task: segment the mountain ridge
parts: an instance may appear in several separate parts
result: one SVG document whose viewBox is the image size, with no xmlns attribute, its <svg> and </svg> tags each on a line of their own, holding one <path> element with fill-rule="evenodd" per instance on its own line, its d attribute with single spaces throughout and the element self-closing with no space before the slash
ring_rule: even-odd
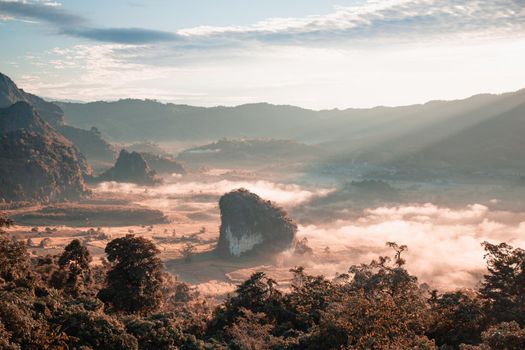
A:
<svg viewBox="0 0 525 350">
<path fill-rule="evenodd" d="M 87 194 L 88 191 L 84 183 L 84 174 L 90 173 L 90 167 L 80 156 L 70 141 L 65 138 L 40 117 L 34 108 L 26 102 L 20 101 L 6 108 L 0 108 L 0 200 L 5 201 L 35 201 L 50 202 L 68 199 L 77 199 Z"/>
<path fill-rule="evenodd" d="M 66 124 L 64 118 L 64 112 L 59 106 L 27 92 L 17 86 L 15 82 L 5 75 L 0 72 L 0 108 L 6 108 L 18 102 L 25 102 L 33 106 L 38 112 L 41 118 L 51 125 L 55 130 L 73 143 L 80 151 L 84 156 L 92 160 L 112 161 L 116 153 L 113 147 L 109 143 L 104 140 L 100 134 L 95 133 L 91 130 L 86 130 L 74 127 Z"/>
</svg>

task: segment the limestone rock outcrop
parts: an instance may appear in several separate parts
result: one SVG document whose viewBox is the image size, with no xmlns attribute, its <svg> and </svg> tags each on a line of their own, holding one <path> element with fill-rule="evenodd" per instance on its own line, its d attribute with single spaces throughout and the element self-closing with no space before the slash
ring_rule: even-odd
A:
<svg viewBox="0 0 525 350">
<path fill-rule="evenodd" d="M 25 102 L 17 102 L 9 107 L 0 109 L 0 200 L 9 201 L 34 201 L 49 202 L 67 199 L 76 199 L 86 195 L 88 191 L 84 184 L 83 173 L 90 169 L 83 159 L 79 158 L 78 152 L 71 142 L 59 134 L 47 123 L 42 119 L 32 106 Z"/>
<path fill-rule="evenodd" d="M 147 163 L 139 152 L 129 152 L 122 149 L 114 166 L 99 176 L 97 181 L 112 181 L 133 183 L 141 185 L 153 185 L 161 181 L 156 177 L 156 173 L 150 169 Z"/>
<path fill-rule="evenodd" d="M 286 212 L 269 201 L 265 201 L 257 195 L 245 189 L 237 189 L 222 196 L 219 202 L 221 217 L 220 235 L 217 250 L 222 257 L 235 258 L 247 255 L 273 253 L 288 249 L 293 242 L 297 231 L 297 226 L 287 216 Z"/>
</svg>

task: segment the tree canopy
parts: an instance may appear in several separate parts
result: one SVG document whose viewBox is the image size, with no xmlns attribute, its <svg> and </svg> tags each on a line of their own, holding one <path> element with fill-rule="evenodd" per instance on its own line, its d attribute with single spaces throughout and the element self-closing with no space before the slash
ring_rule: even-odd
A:
<svg viewBox="0 0 525 350">
<path fill-rule="evenodd" d="M 165 274 L 158 250 L 152 242 L 142 237 L 129 235 L 110 240 L 105 249 L 108 262 L 101 265 L 92 264 L 88 248 L 79 240 L 72 240 L 60 254 L 36 257 L 29 254 L 24 244 L 5 235 L 0 238 L 0 349 L 12 350 L 113 349 L 162 349 L 243 349 L 294 350 L 323 349 L 407 349 L 516 350 L 525 348 L 523 281 L 524 251 L 504 243 L 496 244 L 484 243 L 487 271 L 478 290 L 436 291 L 421 283 L 406 269 L 403 254 L 408 248 L 394 243 L 387 243 L 393 250 L 393 257 L 381 256 L 368 263 L 350 266 L 347 271 L 332 279 L 308 274 L 303 267 L 293 268 L 291 284 L 285 288 L 262 272 L 256 272 L 223 301 L 213 306 L 196 294 L 191 287 Z"/>
</svg>

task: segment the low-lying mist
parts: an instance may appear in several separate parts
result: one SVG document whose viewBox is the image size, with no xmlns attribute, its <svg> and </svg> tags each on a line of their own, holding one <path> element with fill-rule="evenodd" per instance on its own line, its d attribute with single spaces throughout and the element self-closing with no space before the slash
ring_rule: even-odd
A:
<svg viewBox="0 0 525 350">
<path fill-rule="evenodd" d="M 339 220 L 327 225 L 316 225 L 300 226 L 299 237 L 307 237 L 311 245 L 319 255 L 323 248 L 329 246 L 332 256 L 326 258 L 326 262 L 311 265 L 311 269 L 332 277 L 337 272 L 345 272 L 349 265 L 368 262 L 379 254 L 392 255 L 392 251 L 385 247 L 385 242 L 395 242 L 408 245 L 408 250 L 404 255 L 407 261 L 408 270 L 419 277 L 422 282 L 429 283 L 433 288 L 451 289 L 462 287 L 475 287 L 485 271 L 484 252 L 481 243 L 487 241 L 493 243 L 506 242 L 514 246 L 525 247 L 525 215 L 506 212 L 491 212 L 487 207 L 477 204 L 470 205 L 462 209 L 456 210 L 441 208 L 431 204 L 410 206 L 384 207 L 365 210 L 364 215 L 357 220 Z"/>
<path fill-rule="evenodd" d="M 282 205 L 292 206 L 306 202 L 315 196 L 321 196 L 327 194 L 332 189 L 307 189 L 299 185 L 278 183 L 264 180 L 246 181 L 223 180 L 203 182 L 197 181 L 170 183 L 154 187 L 146 187 L 127 183 L 105 182 L 99 184 L 96 190 L 104 192 L 129 193 L 143 194 L 149 197 L 162 198 L 168 197 L 171 195 L 193 195 L 198 194 L 221 195 L 234 189 L 241 188 L 245 188 L 265 199 L 273 201 Z"/>
<path fill-rule="evenodd" d="M 248 266 L 242 269 L 242 277 L 248 276 L 251 272 L 262 269 L 284 281 L 288 278 L 287 269 L 302 264 L 310 273 L 321 274 L 331 277 L 347 271 L 350 265 L 369 262 L 380 255 L 392 255 L 392 251 L 384 245 L 387 241 L 408 245 L 408 251 L 404 253 L 409 271 L 434 288 L 450 290 L 465 287 L 475 287 L 485 272 L 484 252 L 481 243 L 487 241 L 493 243 L 506 242 L 517 247 L 525 247 L 525 214 L 505 211 L 494 211 L 481 204 L 473 204 L 457 209 L 442 207 L 432 204 L 399 204 L 365 209 L 357 215 L 353 213 L 342 220 L 339 212 L 328 224 L 325 219 L 315 222 L 315 217 L 307 223 L 302 223 L 299 217 L 293 217 L 299 226 L 298 239 L 307 238 L 308 244 L 313 250 L 313 256 L 298 256 L 291 251 L 282 253 L 273 261 L 263 266 Z M 192 206 L 204 208 L 212 215 L 189 217 L 198 225 L 206 225 L 219 228 L 217 201 L 220 195 L 237 188 L 244 187 L 264 198 L 275 202 L 291 212 L 315 198 L 323 197 L 334 190 L 329 188 L 310 188 L 294 184 L 285 184 L 264 180 L 248 181 L 234 181 L 216 178 L 214 181 L 181 181 L 148 188 L 135 185 L 110 182 L 100 184 L 95 190 L 103 192 L 128 193 L 140 195 L 143 204 L 167 210 L 190 210 Z M 209 282 L 200 284 L 199 288 L 206 293 L 217 294 L 233 288 L 234 280 L 228 276 L 210 276 Z M 202 203 L 181 200 L 181 196 L 206 198 Z"/>
</svg>

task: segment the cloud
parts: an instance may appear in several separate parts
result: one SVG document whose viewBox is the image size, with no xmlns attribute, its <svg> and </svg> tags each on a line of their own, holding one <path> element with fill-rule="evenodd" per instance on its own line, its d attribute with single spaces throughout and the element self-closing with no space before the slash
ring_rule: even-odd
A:
<svg viewBox="0 0 525 350">
<path fill-rule="evenodd" d="M 180 40 L 180 36 L 174 33 L 141 28 L 103 28 L 93 27 L 87 19 L 81 16 L 72 13 L 62 8 L 60 3 L 47 1 L 41 2 L 9 1 L 4 1 L 0 0 L 0 18 L 9 19 L 33 20 L 45 22 L 57 28 L 58 33 L 92 40 L 100 42 L 105 42 L 127 44 L 138 44 L 162 42 Z"/>
<path fill-rule="evenodd" d="M 406 244 L 409 248 L 405 255 L 408 270 L 420 278 L 421 282 L 426 282 L 437 288 L 452 289 L 459 287 L 475 287 L 486 270 L 486 264 L 483 259 L 484 253 L 481 243 L 487 241 L 492 243 L 507 242 L 516 247 L 525 247 L 523 236 L 525 225 L 525 218 L 523 214 L 499 212 L 491 212 L 485 205 L 473 204 L 461 209 L 453 209 L 441 207 L 431 204 L 420 205 L 376 208 L 367 210 L 359 220 L 337 221 L 329 225 L 311 225 L 299 227 L 299 237 L 307 237 L 310 244 L 321 258 L 324 247 L 329 246 L 333 254 L 329 258 L 325 257 L 319 261 L 306 262 L 308 269 L 314 273 L 323 273 L 329 276 L 334 276 L 336 272 L 345 272 L 350 265 L 367 262 L 381 254 L 391 255 L 392 251 L 385 247 L 385 242 L 394 241 L 400 244 Z"/>
<path fill-rule="evenodd" d="M 442 1 L 438 0 L 399 0 L 395 1 L 369 1 L 361 5 L 350 7 L 338 7 L 332 14 L 299 18 L 277 18 L 265 20 L 250 26 L 226 27 L 199 27 L 182 30 L 178 33 L 196 39 L 203 38 L 251 40 L 270 43 L 295 44 L 323 44 L 345 40 L 358 40 L 376 38 L 393 39 L 398 40 L 424 36 L 442 36 L 447 34 L 468 33 L 484 34 L 497 32 L 514 34 L 518 31 L 523 31 L 525 18 L 523 1 L 491 0 L 487 1 L 465 0 Z"/>
<path fill-rule="evenodd" d="M 19 1 L 0 1 L 0 13 L 12 17 L 17 18 L 30 19 L 47 22 L 59 26 L 78 26 L 86 23 L 86 20 L 80 16 L 68 12 L 50 2 L 38 3 L 31 3 Z"/>
<path fill-rule="evenodd" d="M 525 58 L 525 40 L 509 36 L 508 38 L 465 40 L 460 38 L 407 45 L 379 45 L 369 48 L 353 49 L 352 44 L 323 48 L 276 45 L 261 45 L 213 50 L 213 54 L 207 49 L 178 49 L 178 45 L 170 43 L 145 45 L 103 44 L 86 44 L 55 48 L 41 53 L 32 51 L 33 59 L 22 57 L 16 62 L 25 66 L 24 74 L 11 74 L 19 86 L 35 94 L 56 99 L 87 101 L 127 98 L 154 98 L 162 101 L 206 106 L 231 105 L 263 101 L 278 104 L 289 104 L 316 109 L 328 108 L 371 107 L 378 105 L 404 105 L 425 102 L 434 99 L 459 99 L 482 92 L 497 93 L 522 89 L 525 73 L 520 64 Z M 32 75 L 39 79 L 26 80 L 23 75 Z"/>
<path fill-rule="evenodd" d="M 62 33 L 70 35 L 102 42 L 128 44 L 138 44 L 162 42 L 174 41 L 183 39 L 178 35 L 173 33 L 139 28 L 84 28 L 80 29 L 68 29 L 62 30 Z"/>
<path fill-rule="evenodd" d="M 214 26 L 187 28 L 175 32 L 153 31 L 142 28 L 102 28 L 85 22 L 81 25 L 53 24 L 57 34 L 68 35 L 92 41 L 41 53 L 30 51 L 36 58 L 32 60 L 19 59 L 25 75 L 39 76 L 39 80 L 28 80 L 13 72 L 12 77 L 25 89 L 50 98 L 89 101 L 125 98 L 154 98 L 161 101 L 210 106 L 231 105 L 264 101 L 279 104 L 291 104 L 314 109 L 360 107 L 422 103 L 432 99 L 458 99 L 482 92 L 499 93 L 523 88 L 525 71 L 519 66 L 525 55 L 525 18 L 523 2 L 503 0 L 474 1 L 458 0 L 449 1 L 411 0 L 407 1 L 369 1 L 360 6 L 335 8 L 331 14 L 298 18 L 274 18 L 244 26 Z M 0 10 L 0 17 L 22 17 L 10 15 Z M 53 10 L 64 13 L 64 5 Z"/>
<path fill-rule="evenodd" d="M 448 34 L 477 34 L 486 35 L 491 33 L 512 34 L 521 33 L 525 25 L 524 0 L 454 0 L 450 1 L 432 0 L 401 0 L 381 1 L 369 0 L 363 4 L 351 7 L 336 7 L 332 13 L 325 15 L 315 15 L 299 18 L 272 18 L 246 26 L 202 26 L 171 32 L 160 31 L 142 28 L 99 28 L 86 25 L 86 19 L 66 11 L 58 6 L 48 6 L 55 3 L 47 2 L 33 3 L 17 1 L 0 1 L 0 13 L 9 16 L 41 20 L 57 26 L 60 33 L 102 42 L 122 43 L 127 44 L 169 42 L 179 42 L 186 47 L 216 45 L 239 45 L 250 41 L 275 44 L 298 45 L 314 44 L 322 45 L 343 40 L 360 40 L 374 38 L 385 38 L 398 40 L 424 36 L 442 36 Z"/>
<path fill-rule="evenodd" d="M 487 241 L 494 243 L 506 242 L 515 247 L 525 248 L 525 213 L 494 211 L 481 204 L 473 204 L 455 209 L 429 204 L 368 208 L 358 219 L 333 220 L 326 224 L 316 222 L 310 225 L 299 224 L 298 239 L 306 237 L 314 252 L 312 256 L 299 257 L 288 250 L 261 265 L 239 268 L 228 273 L 223 280 L 222 275 L 213 276 L 220 281 L 209 281 L 198 286 L 202 293 L 209 295 L 224 294 L 231 291 L 232 285 L 248 278 L 253 271 L 264 271 L 283 284 L 290 276 L 288 270 L 295 266 L 304 266 L 309 274 L 323 274 L 330 278 L 339 273 L 347 272 L 349 267 L 354 264 L 367 263 L 381 255 L 392 256 L 393 251 L 385 246 L 385 242 L 395 242 L 408 245 L 408 250 L 403 254 L 407 262 L 407 269 L 421 281 L 430 284 L 432 288 L 447 290 L 466 287 L 475 288 L 486 271 L 482 242 Z M 219 226 L 219 209 L 216 204 L 220 195 L 239 186 L 247 187 L 264 198 L 273 200 L 289 208 L 307 201 L 319 193 L 294 184 L 282 184 L 265 181 L 188 181 L 181 181 L 177 183 L 146 189 L 136 185 L 107 182 L 95 187 L 96 192 L 132 193 L 141 197 L 140 204 L 157 208 L 170 215 L 184 212 L 205 211 L 209 216 L 204 219 L 198 218 L 190 225 Z M 324 251 L 327 246 L 330 251 L 329 255 Z"/>
</svg>

